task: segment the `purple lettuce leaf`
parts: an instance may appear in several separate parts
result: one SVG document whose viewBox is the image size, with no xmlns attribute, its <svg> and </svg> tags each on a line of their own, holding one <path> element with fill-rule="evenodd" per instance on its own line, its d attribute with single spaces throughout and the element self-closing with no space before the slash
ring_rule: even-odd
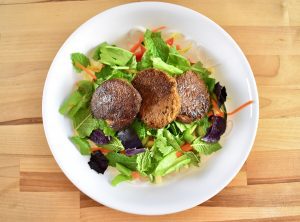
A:
<svg viewBox="0 0 300 222">
<path fill-rule="evenodd" d="M 103 154 L 101 151 L 97 151 L 91 154 L 91 156 L 90 161 L 88 163 L 91 169 L 95 170 L 98 174 L 99 173 L 103 174 L 106 170 L 108 167 L 108 160 Z"/>
<path fill-rule="evenodd" d="M 222 87 L 218 81 L 215 85 L 214 90 L 214 92 L 217 98 L 217 102 L 219 107 L 221 107 L 224 103 L 226 100 L 227 94 L 226 89 L 223 85 Z"/>
<path fill-rule="evenodd" d="M 125 149 L 136 148 L 141 148 L 143 147 L 142 143 L 137 134 L 132 128 L 127 128 L 118 132 L 117 136 L 121 141 Z"/>
<path fill-rule="evenodd" d="M 128 156 L 132 156 L 137 154 L 142 153 L 146 151 L 146 148 L 130 148 L 132 149 L 127 149 L 125 150 L 125 154 Z"/>
<path fill-rule="evenodd" d="M 98 145 L 102 145 L 107 144 L 111 141 L 111 137 L 110 136 L 106 136 L 101 130 L 97 129 L 98 130 L 93 130 L 89 138 L 92 141 L 96 144 Z"/>
<path fill-rule="evenodd" d="M 217 116 L 212 116 L 211 118 L 212 124 L 210 128 L 209 127 L 206 134 L 202 139 L 202 140 L 208 143 L 214 143 L 220 140 L 221 135 L 225 132 L 226 128 L 226 121 L 224 118 Z"/>
</svg>

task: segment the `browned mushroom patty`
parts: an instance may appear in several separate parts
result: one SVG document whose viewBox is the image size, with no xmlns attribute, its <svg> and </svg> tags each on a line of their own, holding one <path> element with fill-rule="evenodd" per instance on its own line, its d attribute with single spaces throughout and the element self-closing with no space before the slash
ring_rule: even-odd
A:
<svg viewBox="0 0 300 222">
<path fill-rule="evenodd" d="M 119 130 L 129 125 L 134 119 L 138 113 L 140 108 L 141 102 L 141 97 L 138 91 L 130 84 L 123 80 L 119 79 L 113 79 L 105 82 L 96 89 L 93 95 L 91 102 L 91 109 L 94 117 L 100 119 L 105 119 L 114 130 Z"/>
<path fill-rule="evenodd" d="M 142 102 L 140 110 L 140 116 L 143 122 L 148 126 L 152 128 L 162 128 L 174 120 L 175 120 L 180 110 L 180 98 L 177 89 L 177 85 L 176 80 L 172 77 L 161 71 L 153 69 L 147 69 L 138 73 L 134 80 L 132 82 L 133 86 L 138 90 L 142 97 Z"/>
<path fill-rule="evenodd" d="M 191 71 L 187 71 L 187 72 L 180 76 L 176 78 L 178 90 L 181 100 L 181 110 L 179 116 L 176 118 L 180 121 L 184 123 L 189 123 L 197 119 L 201 119 L 208 112 L 210 105 L 210 98 L 207 87 L 202 79 L 195 73 Z"/>
</svg>

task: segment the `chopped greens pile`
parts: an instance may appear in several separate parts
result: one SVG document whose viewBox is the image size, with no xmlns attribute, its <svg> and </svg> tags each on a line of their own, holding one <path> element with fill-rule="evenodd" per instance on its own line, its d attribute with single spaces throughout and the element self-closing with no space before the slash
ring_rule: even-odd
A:
<svg viewBox="0 0 300 222">
<path fill-rule="evenodd" d="M 170 173 L 179 171 L 182 167 L 199 166 L 202 155 L 209 155 L 222 148 L 218 141 L 226 128 L 226 111 L 224 103 L 226 99 L 226 89 L 216 82 L 214 78 L 210 77 L 210 71 L 206 69 L 200 61 L 193 64 L 180 53 L 174 45 L 170 45 L 161 37 L 161 33 L 147 30 L 144 34 L 140 47 L 144 49 L 143 53 L 139 58 L 135 53 L 104 42 L 94 49 L 92 55 L 88 56 L 81 53 L 72 53 L 71 58 L 75 71 L 87 76 L 88 80 L 82 80 L 76 83 L 76 88 L 60 107 L 59 112 L 71 119 L 75 133 L 70 139 L 82 155 L 91 156 L 89 163 L 91 169 L 103 174 L 109 166 L 116 168 L 120 172 L 112 181 L 112 185 L 116 185 L 121 182 L 140 178 L 147 178 L 152 182 L 157 182 Z M 161 70 L 172 76 L 180 75 L 189 70 L 196 72 L 205 83 L 211 96 L 217 102 L 217 107 L 212 106 L 208 115 L 201 119 L 188 124 L 174 121 L 162 129 L 150 129 L 138 118 L 127 128 L 117 132 L 113 130 L 105 120 L 93 118 L 90 108 L 90 102 L 95 89 L 104 82 L 111 79 L 120 78 L 131 82 L 137 72 L 148 68 L 153 68 Z"/>
</svg>

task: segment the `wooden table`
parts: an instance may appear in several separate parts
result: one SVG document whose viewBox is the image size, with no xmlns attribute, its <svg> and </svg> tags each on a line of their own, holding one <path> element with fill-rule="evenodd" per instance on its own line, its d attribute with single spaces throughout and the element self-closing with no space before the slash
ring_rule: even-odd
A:
<svg viewBox="0 0 300 222">
<path fill-rule="evenodd" d="M 215 0 L 206 1 L 188 0 L 178 0 L 173 2 L 192 8 L 208 16 L 222 26 L 238 42 L 251 64 L 258 86 L 260 98 L 260 122 L 255 144 L 247 162 L 231 184 L 216 196 L 201 205 L 187 211 L 171 215 L 155 217 L 137 216 L 119 212 L 100 205 L 91 200 L 75 188 L 58 167 L 51 154 L 44 135 L 41 116 L 41 103 L 43 84 L 51 62 L 62 43 L 78 26 L 89 18 L 106 9 L 130 1 L 110 0 L 86 1 L 16 0 L 0 0 L 0 152 L 0 221 L 113 221 L 117 222 L 134 221 L 264 221 L 300 221 L 300 0 L 262 0 L 227 0 L 223 1 Z"/>
</svg>

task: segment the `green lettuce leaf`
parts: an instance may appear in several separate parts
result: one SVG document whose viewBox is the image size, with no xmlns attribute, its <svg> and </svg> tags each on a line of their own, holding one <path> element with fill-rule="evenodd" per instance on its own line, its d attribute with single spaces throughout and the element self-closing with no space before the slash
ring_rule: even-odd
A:
<svg viewBox="0 0 300 222">
<path fill-rule="evenodd" d="M 198 153 L 206 155 L 209 155 L 221 149 L 221 145 L 218 143 L 207 143 L 201 140 L 202 139 L 198 137 L 192 144 L 192 146 Z"/>
<path fill-rule="evenodd" d="M 163 39 L 162 40 L 161 33 L 159 32 L 152 32 L 148 29 L 147 29 L 144 35 L 144 43 L 147 50 L 148 50 L 152 57 L 160 58 L 162 61 L 166 62 L 168 57 L 169 52 L 169 48 Z"/>
<path fill-rule="evenodd" d="M 206 133 L 208 128 L 210 127 L 211 123 L 209 121 L 207 116 L 197 121 L 196 122 L 197 126 L 196 130 L 198 137 L 199 137 L 203 138 L 201 137 L 205 136 Z"/>
<path fill-rule="evenodd" d="M 110 143 L 103 145 L 101 146 L 103 147 L 110 150 L 117 152 L 121 151 L 125 149 L 123 145 L 120 140 L 116 137 L 113 137 L 111 141 L 110 142 Z"/>
<path fill-rule="evenodd" d="M 200 160 L 201 160 L 199 155 L 197 155 L 194 153 L 190 151 L 189 152 L 185 152 L 185 156 L 186 154 L 191 161 L 190 160 L 190 164 L 191 164 L 195 166 L 199 167 Z"/>
<path fill-rule="evenodd" d="M 138 71 L 143 70 L 149 68 L 153 67 L 152 66 L 152 61 L 151 59 L 152 55 L 150 51 L 148 50 L 147 49 L 145 53 L 144 53 L 142 58 L 140 62 L 137 63 L 137 70 L 140 70 Z"/>
<path fill-rule="evenodd" d="M 110 45 L 106 42 L 104 42 L 100 44 L 94 49 L 93 58 L 93 59 L 97 61 L 101 59 L 100 58 L 101 49 L 106 46 L 108 46 Z"/>
<path fill-rule="evenodd" d="M 76 113 L 81 107 L 76 104 L 79 104 L 82 100 L 82 96 L 78 91 L 74 91 L 63 103 L 60 107 L 59 110 L 60 113 L 64 115 L 66 115 L 73 110 L 73 113 Z"/>
<path fill-rule="evenodd" d="M 158 58 L 152 58 L 153 66 L 155 68 L 160 70 L 165 71 L 171 75 L 178 75 L 183 73 L 183 70 L 179 69 L 176 67 L 172 65 L 170 65 L 164 62 L 162 59 Z"/>
<path fill-rule="evenodd" d="M 88 67 L 86 66 L 90 65 L 90 62 L 88 57 L 81 53 L 77 53 L 79 52 L 75 53 L 72 53 L 71 56 L 72 63 L 74 68 L 77 72 L 81 72 L 82 70 L 74 65 L 76 64 L 74 63 L 78 63 L 84 66 L 84 67 Z"/>
<path fill-rule="evenodd" d="M 153 165 L 152 161 L 151 152 L 147 149 L 146 151 L 137 155 L 137 160 L 136 158 L 137 165 L 137 169 L 140 173 L 148 175 L 149 170 L 151 170 Z"/>
<path fill-rule="evenodd" d="M 136 118 L 132 124 L 131 127 L 134 129 L 138 136 L 141 140 L 145 138 L 147 135 L 148 128 L 147 127 L 142 121 Z"/>
<path fill-rule="evenodd" d="M 119 175 L 115 176 L 111 182 L 112 186 L 115 186 L 122 182 L 126 181 L 130 181 L 132 178 L 122 174 L 117 174 Z"/>
<path fill-rule="evenodd" d="M 132 58 L 133 56 L 134 55 L 130 52 L 124 49 L 118 47 L 106 45 L 106 46 L 100 48 L 100 61 L 105 64 L 112 66 L 128 66 L 128 64 Z"/>
<path fill-rule="evenodd" d="M 181 150 L 180 145 L 178 144 L 176 139 L 174 135 L 170 133 L 167 129 L 164 129 L 163 132 L 164 137 L 167 139 L 167 143 L 174 149 L 179 150 Z"/>
<path fill-rule="evenodd" d="M 74 115 L 73 120 L 73 126 L 74 128 L 77 132 L 80 137 L 88 137 L 94 129 L 97 129 L 99 125 L 97 120 L 93 118 L 91 112 L 89 108 L 82 108 Z"/>
<path fill-rule="evenodd" d="M 191 160 L 186 154 L 185 156 L 185 154 L 179 157 L 177 157 L 176 152 L 178 151 L 173 151 L 162 159 L 158 164 L 153 174 L 155 175 L 153 176 L 164 176 L 174 171 L 179 169 L 185 165 L 189 164 Z"/>
<path fill-rule="evenodd" d="M 204 68 L 202 63 L 200 62 L 196 62 L 191 68 L 191 70 L 195 71 L 203 80 L 207 86 L 210 93 L 212 93 L 216 82 L 217 81 L 213 78 L 209 77 L 209 76 L 211 73 L 208 69 Z"/>
<path fill-rule="evenodd" d="M 82 155 L 89 155 L 91 152 L 90 145 L 87 140 L 82 138 L 78 136 L 72 136 L 74 137 L 70 137 L 70 139 L 72 142 L 76 147 Z"/>
<path fill-rule="evenodd" d="M 101 72 L 96 72 L 95 74 L 97 78 L 97 79 L 101 79 L 101 83 L 109 78 L 112 74 L 113 69 L 108 65 L 106 65 L 99 71 Z"/>
<path fill-rule="evenodd" d="M 106 156 L 106 157 L 109 161 L 109 165 L 115 167 L 117 162 L 128 168 L 131 170 L 135 171 L 137 167 L 136 158 L 137 158 L 136 156 L 132 156 L 130 157 L 123 154 L 118 153 L 114 152 L 109 152 Z"/>
<path fill-rule="evenodd" d="M 103 73 L 99 72 L 98 74 L 97 72 L 98 79 L 96 80 L 97 84 L 101 85 L 104 82 L 111 79 L 120 78 L 128 81 L 129 82 L 133 81 L 134 75 L 130 73 L 128 73 L 119 69 L 113 69 L 109 66 L 106 66 L 102 69 L 104 69 Z M 107 67 L 109 68 L 104 68 Z"/>
<path fill-rule="evenodd" d="M 67 98 L 61 106 L 59 110 L 60 114 L 67 115 L 72 118 L 81 108 L 86 108 L 89 104 L 94 91 L 94 87 L 92 82 L 84 80 L 77 82 L 78 87 L 76 91 L 73 92 L 69 98 Z"/>
<path fill-rule="evenodd" d="M 99 119 L 98 118 L 99 129 L 101 129 L 107 137 L 108 136 L 115 136 L 116 132 L 111 128 L 105 120 Z"/>
<path fill-rule="evenodd" d="M 116 163 L 116 169 L 122 174 L 128 177 L 131 177 L 132 171 L 126 167 L 119 163 Z"/>
<path fill-rule="evenodd" d="M 177 51 L 175 47 L 171 47 L 170 50 L 170 52 L 168 56 L 167 63 L 176 67 L 180 69 L 181 70 L 186 71 L 191 69 L 191 66 L 189 61 Z"/>
</svg>

